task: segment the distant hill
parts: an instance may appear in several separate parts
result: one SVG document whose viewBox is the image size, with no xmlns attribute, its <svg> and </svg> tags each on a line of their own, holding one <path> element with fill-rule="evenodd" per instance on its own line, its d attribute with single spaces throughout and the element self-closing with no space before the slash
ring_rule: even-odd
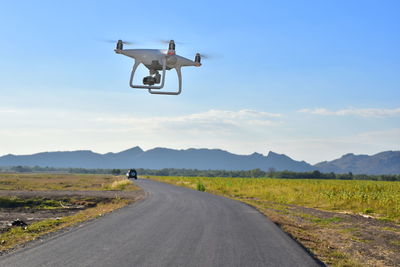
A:
<svg viewBox="0 0 400 267">
<path fill-rule="evenodd" d="M 355 155 L 351 153 L 345 155 L 338 159 L 331 161 L 325 161 L 314 165 L 319 171 L 324 172 L 346 173 L 351 172 L 355 174 L 369 174 L 373 175 L 384 174 L 400 174 L 400 151 L 386 151 L 371 156 L 365 155 Z"/>
<path fill-rule="evenodd" d="M 270 151 L 267 156 L 258 153 L 254 153 L 249 155 L 239 155 L 218 149 L 191 149 L 179 150 L 164 148 L 155 148 L 150 150 L 144 151 L 139 147 L 135 147 L 116 153 L 111 153 L 101 154 L 85 150 L 79 151 L 46 152 L 29 155 L 7 155 L 0 157 L 0 166 L 32 166 L 70 168 L 101 168 L 105 169 L 120 168 L 142 168 L 151 169 L 174 168 L 196 169 L 203 170 L 249 170 L 258 168 L 265 171 L 272 167 L 278 171 L 289 170 L 287 171 L 304 172 L 316 170 L 323 172 L 347 173 L 351 172 L 355 174 L 400 174 L 400 151 L 390 151 L 382 152 L 372 156 L 362 155 L 347 154 L 336 160 L 321 162 L 313 166 L 303 161 L 296 161 L 283 154 L 278 154 Z"/>
<path fill-rule="evenodd" d="M 155 148 L 144 152 L 140 147 L 135 147 L 130 149 L 116 153 L 97 154 L 91 151 L 46 152 L 30 155 L 8 155 L 0 157 L 0 166 L 19 166 L 63 167 L 88 168 L 147 168 L 151 169 L 174 168 L 199 169 L 204 170 L 248 170 L 258 168 L 265 171 L 270 168 L 274 168 L 279 171 L 285 170 L 301 172 L 315 170 L 315 167 L 303 161 L 296 161 L 285 155 L 271 152 L 266 156 L 258 153 L 254 153 L 250 155 L 239 155 L 218 149 L 194 149 L 178 150 L 163 148 Z"/>
</svg>

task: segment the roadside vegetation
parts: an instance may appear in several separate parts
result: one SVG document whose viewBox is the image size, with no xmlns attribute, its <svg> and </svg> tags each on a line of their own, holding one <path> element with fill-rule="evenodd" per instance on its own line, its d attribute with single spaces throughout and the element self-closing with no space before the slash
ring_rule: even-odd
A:
<svg viewBox="0 0 400 267">
<path fill-rule="evenodd" d="M 229 197 L 249 204 L 254 206 L 306 247 L 321 260 L 327 264 L 337 266 L 398 266 L 400 262 L 399 248 L 400 234 L 400 182 L 331 180 L 303 179 L 232 178 L 192 177 L 173 177 L 149 176 L 148 178 L 172 184 Z"/>
<path fill-rule="evenodd" d="M 236 171 L 218 170 L 179 169 L 171 168 L 157 169 L 159 170 L 138 168 L 137 170 L 140 175 L 163 176 L 175 176 L 198 177 L 229 177 L 252 178 L 273 178 L 296 179 L 306 179 L 357 180 L 391 181 L 400 181 L 400 175 L 373 175 L 346 173 L 322 173 L 316 170 L 309 172 L 278 171 L 274 168 L 270 168 L 266 171 L 258 169 Z M 123 174 L 127 171 L 123 169 L 95 169 L 73 168 L 65 168 L 43 167 L 14 166 L 12 167 L 0 167 L 0 173 L 3 172 L 7 173 L 11 172 L 18 173 L 60 173 L 83 174 L 106 174 L 119 175 Z"/>
<path fill-rule="evenodd" d="M 129 180 L 122 176 L 104 175 L 70 174 L 0 174 L 0 254 L 21 244 L 38 238 L 43 235 L 95 218 L 131 203 L 138 197 L 136 193 L 139 189 Z M 124 196 L 128 193 L 129 197 L 121 197 L 119 191 L 125 191 Z M 13 226 L 13 222 L 19 224 Z"/>
</svg>

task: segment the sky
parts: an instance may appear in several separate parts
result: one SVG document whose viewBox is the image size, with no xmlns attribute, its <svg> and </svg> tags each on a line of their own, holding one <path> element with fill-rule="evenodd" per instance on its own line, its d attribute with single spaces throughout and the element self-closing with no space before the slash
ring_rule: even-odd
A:
<svg viewBox="0 0 400 267">
<path fill-rule="evenodd" d="M 0 1 L 0 154 L 28 154 L 45 151 L 90 150 L 101 153 L 116 152 L 137 146 L 146 150 L 156 147 L 165 147 L 177 149 L 196 148 L 217 148 L 240 154 L 277 152 L 312 163 L 338 158 L 346 153 L 373 154 L 387 150 L 400 150 L 400 2 L 396 0 L 347 0 L 325 1 L 315 0 L 251 1 L 62 1 Z M 133 60 L 113 52 L 115 45 L 103 41 L 121 39 L 138 43 L 130 48 L 167 48 L 159 39 L 177 41 L 176 54 L 193 59 L 196 52 L 211 54 L 211 59 L 203 59 L 201 68 L 183 67 L 183 93 L 178 96 L 151 95 L 144 90 L 136 90 L 129 87 L 129 78 Z M 177 90 L 176 72 L 167 73 L 166 90 Z M 138 74 L 146 74 L 142 68 Z"/>
</svg>

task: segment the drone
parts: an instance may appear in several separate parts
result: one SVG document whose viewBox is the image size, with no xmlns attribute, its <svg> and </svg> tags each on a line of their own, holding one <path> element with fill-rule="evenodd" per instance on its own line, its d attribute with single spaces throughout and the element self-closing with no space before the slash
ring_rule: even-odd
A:
<svg viewBox="0 0 400 267">
<path fill-rule="evenodd" d="M 147 89 L 149 93 L 153 94 L 172 95 L 179 95 L 182 90 L 182 77 L 181 68 L 184 67 L 190 66 L 201 67 L 201 57 L 200 53 L 196 53 L 194 61 L 181 56 L 177 55 L 175 51 L 175 44 L 174 40 L 170 40 L 168 50 L 150 49 L 123 49 L 124 44 L 128 45 L 131 43 L 118 40 L 116 46 L 115 53 L 124 55 L 135 60 L 132 70 L 129 83 L 130 87 L 137 89 Z M 179 84 L 179 89 L 176 91 L 159 91 L 164 87 L 166 71 L 171 69 L 175 69 L 177 73 Z M 135 85 L 133 84 L 135 72 L 140 64 L 143 64 L 149 71 L 149 76 L 143 77 L 143 85 Z M 162 76 L 160 73 L 162 70 Z"/>
</svg>

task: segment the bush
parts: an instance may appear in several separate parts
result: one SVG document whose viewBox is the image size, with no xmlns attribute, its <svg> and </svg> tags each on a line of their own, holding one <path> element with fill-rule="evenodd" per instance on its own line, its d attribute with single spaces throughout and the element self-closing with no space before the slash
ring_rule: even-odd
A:
<svg viewBox="0 0 400 267">
<path fill-rule="evenodd" d="M 206 191 L 206 189 L 204 185 L 201 181 L 198 181 L 197 184 L 197 190 L 202 192 Z"/>
<path fill-rule="evenodd" d="M 116 175 L 120 175 L 121 174 L 121 170 L 119 169 L 112 169 L 111 172 L 111 174 Z"/>
</svg>

